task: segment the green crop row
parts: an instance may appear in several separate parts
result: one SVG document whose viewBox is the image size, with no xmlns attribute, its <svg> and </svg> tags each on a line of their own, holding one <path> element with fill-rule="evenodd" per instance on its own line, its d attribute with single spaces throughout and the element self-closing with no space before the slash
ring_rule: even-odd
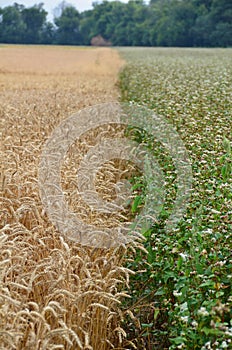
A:
<svg viewBox="0 0 232 350">
<path fill-rule="evenodd" d="M 147 147 L 148 151 L 154 155 L 163 173 L 166 191 L 164 206 L 159 216 L 150 229 L 143 229 L 145 239 L 144 246 L 149 254 L 138 251 L 134 260 L 128 263 L 128 267 L 136 272 L 131 281 L 131 300 L 125 303 L 125 307 L 131 310 L 139 323 L 128 322 L 128 332 L 138 349 L 232 349 L 232 296 L 231 292 L 232 280 L 232 164 L 231 138 L 232 116 L 232 49 L 176 49 L 172 48 L 124 49 L 120 51 L 127 63 L 120 75 L 120 87 L 123 101 L 134 103 L 147 107 L 166 120 L 177 132 L 187 150 L 192 169 L 193 178 L 192 191 L 186 212 L 176 227 L 169 231 L 165 229 L 164 223 L 172 211 L 177 192 L 176 174 L 170 154 L 165 148 L 153 135 L 142 129 L 134 129 L 133 138 Z M 138 195 L 143 199 L 148 193 L 149 185 L 142 177 L 134 179 L 143 192 Z M 139 210 L 139 196 L 133 206 L 133 211 Z"/>
</svg>

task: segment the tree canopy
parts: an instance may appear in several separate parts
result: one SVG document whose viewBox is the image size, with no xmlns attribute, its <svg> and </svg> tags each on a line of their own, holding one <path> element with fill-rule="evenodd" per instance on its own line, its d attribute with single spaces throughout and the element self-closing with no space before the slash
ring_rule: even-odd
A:
<svg viewBox="0 0 232 350">
<path fill-rule="evenodd" d="M 15 3 L 11 6 L 0 8 L 0 42 L 4 43 L 47 44 L 90 45 L 92 37 L 99 36 L 116 46 L 153 46 L 206 47 L 227 47 L 232 46 L 232 2 L 227 0 L 151 0 L 148 4 L 141 0 L 129 0 L 127 4 L 119 1 L 104 1 L 93 2 L 93 9 L 81 13 L 73 6 L 63 1 L 60 5 L 53 22 L 47 21 L 47 13 L 44 9 L 42 3 L 27 8 L 23 5 Z"/>
</svg>

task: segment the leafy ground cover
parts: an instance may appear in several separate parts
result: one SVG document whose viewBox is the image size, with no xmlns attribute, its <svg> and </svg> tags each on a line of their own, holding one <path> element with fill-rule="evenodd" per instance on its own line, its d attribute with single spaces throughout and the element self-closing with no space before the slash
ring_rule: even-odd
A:
<svg viewBox="0 0 232 350">
<path fill-rule="evenodd" d="M 129 262 L 127 267 L 136 271 L 131 281 L 132 300 L 125 303 L 125 308 L 129 308 L 137 319 L 128 323 L 128 332 L 139 349 L 232 349 L 232 328 L 231 311 L 232 301 L 231 288 L 232 266 L 232 199 L 231 162 L 232 158 L 231 143 L 232 91 L 232 49 L 170 49 L 160 48 L 152 49 L 124 49 L 120 51 L 128 63 L 119 76 L 122 100 L 148 107 L 168 120 L 175 128 L 186 146 L 192 166 L 193 178 L 193 187 L 191 197 L 186 214 L 175 229 L 168 233 L 164 230 L 164 222 L 171 212 L 176 193 L 175 171 L 168 152 L 152 136 L 140 129 L 134 130 L 133 137 L 153 152 L 164 173 L 166 186 L 166 195 L 164 208 L 157 222 L 148 230 L 144 232 L 145 238 L 144 246 L 149 254 L 138 251 L 136 257 Z M 140 190 L 137 196 L 145 196 L 147 186 L 141 177 L 134 180 Z M 137 209 L 137 203 L 132 208 Z"/>
</svg>

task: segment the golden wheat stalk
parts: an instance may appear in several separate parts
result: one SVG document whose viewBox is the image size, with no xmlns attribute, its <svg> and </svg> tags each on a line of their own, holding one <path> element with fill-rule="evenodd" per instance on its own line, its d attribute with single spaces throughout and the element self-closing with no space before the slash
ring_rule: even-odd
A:
<svg viewBox="0 0 232 350">
<path fill-rule="evenodd" d="M 1 167 L 0 182 L 0 348 L 6 350 L 56 350 L 60 349 L 71 350 L 85 349 L 96 350 L 121 349 L 126 334 L 121 325 L 123 316 L 120 310 L 121 300 L 129 295 L 123 289 L 128 287 L 130 272 L 122 266 L 126 252 L 125 247 L 107 250 L 84 247 L 68 241 L 57 232 L 50 222 L 41 204 L 38 188 L 38 165 L 43 144 L 61 120 L 85 106 L 116 99 L 119 95 L 115 85 L 117 73 L 122 64 L 116 52 L 109 49 L 81 50 L 76 49 L 9 46 L 1 50 L 0 65 L 6 67 L 5 72 L 0 72 L 1 89 L 0 100 L 0 120 L 1 140 L 0 161 Z M 114 125 L 97 128 L 71 146 L 61 170 L 62 176 L 62 186 L 69 206 L 86 222 L 90 222 L 101 227 L 113 227 L 127 218 L 127 212 L 110 216 L 94 214 L 76 195 L 76 170 L 84 154 L 103 137 L 123 134 L 122 128 Z M 124 163 L 118 164 L 116 160 L 107 163 L 97 175 L 96 187 L 103 199 L 109 200 L 115 196 L 113 183 L 129 175 L 134 170 Z M 98 57 L 99 65 L 95 65 L 95 57 Z M 130 348 L 135 348 L 132 342 Z"/>
</svg>

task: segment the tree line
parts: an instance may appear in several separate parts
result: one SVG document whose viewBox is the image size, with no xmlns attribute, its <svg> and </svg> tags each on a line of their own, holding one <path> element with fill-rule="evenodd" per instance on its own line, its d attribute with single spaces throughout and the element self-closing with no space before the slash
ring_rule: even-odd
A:
<svg viewBox="0 0 232 350">
<path fill-rule="evenodd" d="M 92 10 L 80 12 L 73 6 L 63 1 L 55 13 L 54 22 L 47 21 L 47 14 L 42 3 L 29 7 L 15 3 L 11 6 L 0 8 L 0 43 L 41 44 L 86 45 L 91 44 L 91 39 L 98 36 L 114 46 L 166 46 L 189 47 L 227 47 L 232 46 L 232 1 L 226 0 L 151 0 L 148 5 L 142 0 L 131 0 L 127 3 L 116 1 L 109 2 L 105 0 L 100 2 L 94 2 Z"/>
</svg>

